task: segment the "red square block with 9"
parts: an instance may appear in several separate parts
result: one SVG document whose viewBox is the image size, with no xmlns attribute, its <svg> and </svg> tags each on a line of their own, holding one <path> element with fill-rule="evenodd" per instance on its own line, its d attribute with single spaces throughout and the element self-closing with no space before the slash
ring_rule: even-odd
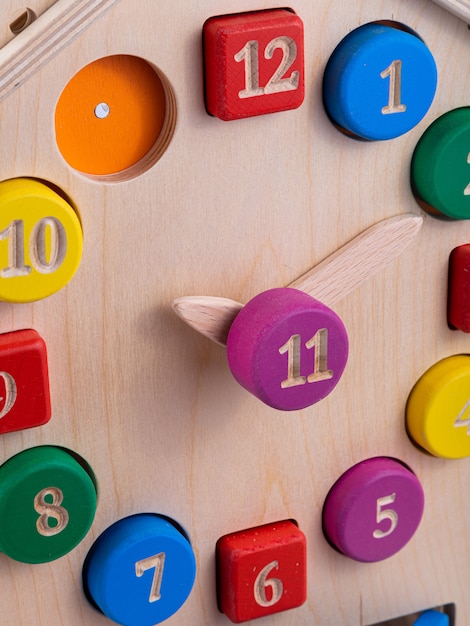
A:
<svg viewBox="0 0 470 626">
<path fill-rule="evenodd" d="M 240 623 L 301 606 L 306 600 L 306 537 L 292 521 L 287 520 L 248 529 L 223 536 L 218 540 L 216 548 L 217 578 L 217 591 L 219 608 L 233 623 Z"/>
<path fill-rule="evenodd" d="M 0 334 L 0 434 L 29 428 L 42 425 L 49 421 L 51 413 L 48 369 L 46 347 L 44 342 L 37 332 L 31 329 L 26 329 Z"/>
<path fill-rule="evenodd" d="M 206 21 L 203 28 L 205 71 L 205 94 L 207 111 L 212 115 L 226 121 L 298 108 L 304 100 L 304 58 L 303 23 L 295 13 L 285 9 L 268 10 L 213 17 Z"/>
</svg>

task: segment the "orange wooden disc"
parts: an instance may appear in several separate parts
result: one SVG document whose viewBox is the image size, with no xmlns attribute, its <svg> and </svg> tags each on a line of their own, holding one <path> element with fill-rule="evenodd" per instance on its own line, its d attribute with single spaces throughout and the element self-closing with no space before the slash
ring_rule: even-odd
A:
<svg viewBox="0 0 470 626">
<path fill-rule="evenodd" d="M 128 55 L 116 55 L 99 59 L 82 68 L 66 85 L 57 103 L 55 114 L 55 128 L 57 145 L 66 162 L 74 169 L 90 175 L 108 175 L 120 172 L 134 165 L 147 155 L 157 141 L 163 126 L 166 108 L 164 87 L 156 71 L 143 59 Z"/>
</svg>

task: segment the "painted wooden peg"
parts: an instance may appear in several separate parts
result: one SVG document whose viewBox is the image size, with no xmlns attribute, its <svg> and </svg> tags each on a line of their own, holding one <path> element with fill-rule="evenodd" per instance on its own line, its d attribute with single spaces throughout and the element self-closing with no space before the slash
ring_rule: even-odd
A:
<svg viewBox="0 0 470 626">
<path fill-rule="evenodd" d="M 206 21 L 203 30 L 204 45 L 206 106 L 210 114 L 226 121 L 299 108 L 304 98 L 304 50 L 302 21 L 294 12 L 284 9 L 275 9 L 213 17 Z"/>
<path fill-rule="evenodd" d="M 305 602 L 307 594 L 306 550 L 306 537 L 293 521 L 286 520 L 240 531 L 223 536 L 218 541 L 216 546 L 217 586 L 218 603 L 221 611 L 235 624 L 263 617 L 298 607 Z"/>
<path fill-rule="evenodd" d="M 419 617 L 414 623 L 413 626 L 449 626 L 449 616 L 441 612 L 433 610 L 429 610 L 422 613 Z"/>
<path fill-rule="evenodd" d="M 470 356 L 466 354 L 459 354 L 442 359 L 425 371 L 412 388 L 406 405 L 406 424 L 408 433 L 414 442 L 433 456 L 451 459 L 470 457 Z"/>
<path fill-rule="evenodd" d="M 0 433 L 5 433 L 25 429 L 42 425 L 48 422 L 51 416 L 51 410 L 48 367 L 46 346 L 44 341 L 37 332 L 31 329 L 24 329 L 0 335 Z"/>
<path fill-rule="evenodd" d="M 371 140 L 383 140 L 395 138 L 407 132 L 417 125 L 426 114 L 434 98 L 437 84 L 437 69 L 433 56 L 423 40 L 414 32 L 403 25 L 392 22 L 374 22 L 358 27 L 347 35 L 334 50 L 326 66 L 323 81 L 323 96 L 325 108 L 330 118 L 339 129 L 356 138 Z"/>
<path fill-rule="evenodd" d="M 83 243 L 83 237 L 81 223 L 75 208 L 65 199 L 64 195 L 41 181 L 25 178 L 17 178 L 0 182 L 0 300 L 16 303 L 33 302 L 47 297 L 62 289 L 72 278 L 80 265 Z"/>
<path fill-rule="evenodd" d="M 389 219 L 372 227 L 291 284 L 290 288 L 273 289 L 258 295 L 245 306 L 227 299 L 193 298 L 181 298 L 173 302 L 173 309 L 184 321 L 215 341 L 226 346 L 229 366 L 236 380 L 245 388 L 269 406 L 282 410 L 298 410 L 313 405 L 328 395 L 338 383 L 346 365 L 348 354 L 348 341 L 346 329 L 340 319 L 327 305 L 343 297 L 362 282 L 385 266 L 404 249 L 421 228 L 422 218 L 409 215 Z M 320 298 L 312 297 L 319 292 Z"/>
<path fill-rule="evenodd" d="M 177 612 L 186 601 L 192 589 L 196 573 L 195 556 L 187 535 L 179 525 L 165 516 L 149 513 L 143 513 L 130 516 L 117 521 L 101 534 L 90 549 L 83 568 L 83 578 L 87 594 L 101 612 L 116 623 L 128 626 L 148 626 L 161 623 Z"/>
<path fill-rule="evenodd" d="M 451 110 L 438 117 L 425 131 L 416 145 L 411 162 L 411 184 L 416 198 L 421 207 L 434 216 L 447 219 L 462 220 L 470 219 L 470 107 L 466 106 Z"/>
<path fill-rule="evenodd" d="M 323 528 L 328 541 L 345 555 L 355 560 L 365 562 L 375 562 L 388 558 L 403 548 L 411 539 L 420 524 L 424 508 L 424 493 L 418 478 L 410 469 L 397 460 L 386 457 L 378 457 L 365 460 L 350 468 L 338 479 L 329 492 L 325 501 L 323 511 Z"/>
<path fill-rule="evenodd" d="M 454 328 L 466 333 L 470 333 L 470 244 L 464 244 L 453 249 L 449 258 L 448 287 L 448 302 L 447 313 L 449 325 Z"/>
<path fill-rule="evenodd" d="M 230 369 L 237 382 L 266 404 L 280 410 L 298 410 L 313 405 L 328 395 L 339 382 L 347 362 L 348 354 L 348 336 L 341 319 L 328 307 L 304 292 L 290 288 L 278 288 L 263 292 L 248 302 L 235 319 L 229 331 L 227 343 L 227 358 Z"/>
<path fill-rule="evenodd" d="M 94 519 L 97 501 L 97 489 L 94 475 L 84 459 L 79 458 L 77 454 L 56 446 L 38 446 L 19 453 L 5 462 L 0 468 L 0 551 L 15 560 L 26 563 L 45 563 L 56 559 L 68 553 L 85 537 Z"/>
</svg>

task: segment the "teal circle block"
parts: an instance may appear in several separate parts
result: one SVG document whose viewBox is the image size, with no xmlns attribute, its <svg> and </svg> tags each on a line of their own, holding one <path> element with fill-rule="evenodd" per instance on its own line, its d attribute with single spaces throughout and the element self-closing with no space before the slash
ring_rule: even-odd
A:
<svg viewBox="0 0 470 626">
<path fill-rule="evenodd" d="M 333 52 L 326 66 L 323 81 L 323 100 L 326 111 L 332 121 L 341 129 L 357 138 L 369 140 L 386 140 L 398 137 L 409 131 L 423 119 L 432 103 L 437 88 L 437 68 L 432 54 L 424 42 L 408 28 L 398 24 L 394 26 L 377 22 L 364 25 L 352 31 L 341 41 Z"/>
<path fill-rule="evenodd" d="M 122 626 L 151 626 L 162 622 L 177 612 L 186 601 L 192 589 L 196 573 L 195 556 L 188 538 L 183 529 L 175 522 L 166 517 L 151 513 L 142 513 L 121 519 L 106 529 L 94 543 L 85 561 L 83 572 L 84 589 L 88 597 L 105 616 Z"/>
<path fill-rule="evenodd" d="M 426 130 L 416 145 L 411 162 L 411 185 L 418 202 L 430 213 L 441 217 L 459 220 L 470 219 L 470 107 L 461 107 L 447 112 L 435 120 Z"/>
<path fill-rule="evenodd" d="M 94 519 L 97 503 L 96 484 L 91 470 L 83 459 L 71 451 L 55 446 L 38 446 L 21 452 L 7 460 L 0 468 L 0 550 L 12 559 L 27 563 L 42 563 L 54 560 L 68 553 L 85 537 Z"/>
</svg>

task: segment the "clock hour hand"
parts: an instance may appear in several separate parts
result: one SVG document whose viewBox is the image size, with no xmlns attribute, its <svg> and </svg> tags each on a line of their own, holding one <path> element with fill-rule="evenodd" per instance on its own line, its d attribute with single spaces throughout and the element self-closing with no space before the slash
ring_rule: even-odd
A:
<svg viewBox="0 0 470 626">
<path fill-rule="evenodd" d="M 366 280 L 386 267 L 392 259 L 397 258 L 419 232 L 423 223 L 423 218 L 413 214 L 405 214 L 383 220 L 368 228 L 288 286 L 307 293 L 329 307 L 343 298 Z M 186 296 L 175 299 L 172 303 L 173 310 L 184 322 L 219 345 L 226 346 L 228 332 L 233 321 L 244 305 L 231 299 L 208 296 Z"/>
</svg>

